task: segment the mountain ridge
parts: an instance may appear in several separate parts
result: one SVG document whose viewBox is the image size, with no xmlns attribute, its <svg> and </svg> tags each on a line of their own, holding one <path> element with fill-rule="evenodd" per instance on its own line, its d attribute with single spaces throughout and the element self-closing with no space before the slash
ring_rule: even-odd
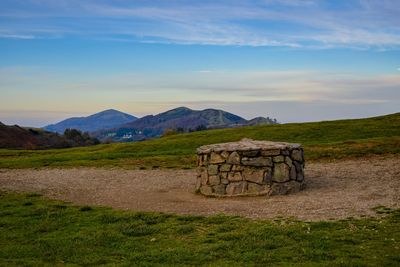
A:
<svg viewBox="0 0 400 267">
<path fill-rule="evenodd" d="M 85 132 L 92 132 L 116 127 L 125 123 L 136 120 L 138 118 L 132 115 L 113 109 L 109 109 L 84 117 L 74 117 L 68 118 L 57 123 L 48 125 L 42 128 L 45 130 L 53 132 L 62 133 L 68 128 L 72 129 L 76 129 Z"/>
<path fill-rule="evenodd" d="M 188 132 L 200 130 L 220 128 L 227 128 L 252 125 L 267 124 L 273 124 L 278 123 L 274 120 L 269 118 L 258 117 L 252 120 L 247 120 L 237 115 L 218 109 L 213 109 L 195 110 L 185 107 L 179 107 L 154 115 L 148 115 L 136 120 L 119 126 L 112 129 L 102 130 L 92 133 L 97 138 L 103 141 L 135 141 L 158 137 L 164 134 L 166 130 L 174 130 L 178 132 Z"/>
</svg>

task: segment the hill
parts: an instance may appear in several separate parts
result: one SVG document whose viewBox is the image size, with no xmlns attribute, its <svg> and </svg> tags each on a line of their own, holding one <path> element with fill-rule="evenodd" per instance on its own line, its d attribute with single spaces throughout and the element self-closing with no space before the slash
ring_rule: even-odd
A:
<svg viewBox="0 0 400 267">
<path fill-rule="evenodd" d="M 155 115 L 149 115 L 134 121 L 122 125 L 117 128 L 99 132 L 93 134 L 101 140 L 111 139 L 113 141 L 137 141 L 161 136 L 166 130 L 175 130 L 179 132 L 189 132 L 207 129 L 224 128 L 229 128 L 249 125 L 268 124 L 276 123 L 276 120 L 272 120 L 268 118 L 259 117 L 255 119 L 248 121 L 241 117 L 231 113 L 221 110 L 214 109 L 194 110 L 184 107 L 180 107 Z"/>
<path fill-rule="evenodd" d="M 86 117 L 77 117 L 69 118 L 58 123 L 49 125 L 44 127 L 45 130 L 53 132 L 62 133 L 67 129 L 75 129 L 79 130 L 83 132 L 93 132 L 99 130 L 117 127 L 118 126 L 136 120 L 137 118 L 129 114 L 124 113 L 113 109 L 109 109 Z"/>
<path fill-rule="evenodd" d="M 90 137 L 75 130 L 67 131 L 65 135 L 60 135 L 56 133 L 45 131 L 41 129 L 25 128 L 18 126 L 19 125 L 9 126 L 5 125 L 0 122 L 0 148 L 17 149 L 39 149 L 62 148 L 91 145 L 98 144 L 98 141 Z"/>
<path fill-rule="evenodd" d="M 202 145 L 223 142 L 235 141 L 245 137 L 260 140 L 283 141 L 300 143 L 304 146 L 306 160 L 328 160 L 351 157 L 361 157 L 379 154 L 400 154 L 400 113 L 383 116 L 363 119 L 329 121 L 306 123 L 299 123 L 267 125 L 225 129 L 220 129 L 181 134 L 141 142 L 106 144 L 89 147 L 75 148 L 59 150 L 35 151 L 24 151 L 0 150 L 0 168 L 19 168 L 52 166 L 56 167 L 95 166 L 118 166 L 128 168 L 191 168 L 195 166 L 195 149 Z"/>
</svg>

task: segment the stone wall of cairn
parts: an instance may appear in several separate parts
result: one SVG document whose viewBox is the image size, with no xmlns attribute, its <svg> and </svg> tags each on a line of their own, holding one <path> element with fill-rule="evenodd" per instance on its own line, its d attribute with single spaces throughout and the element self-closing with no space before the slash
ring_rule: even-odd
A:
<svg viewBox="0 0 400 267">
<path fill-rule="evenodd" d="M 238 142 L 227 143 L 203 146 L 197 149 L 198 177 L 197 175 L 196 191 L 208 196 L 246 196 L 269 195 L 281 195 L 299 191 L 303 188 L 304 182 L 304 155 L 302 147 L 298 144 L 293 144 L 277 142 L 259 141 L 248 139 L 244 139 Z"/>
</svg>

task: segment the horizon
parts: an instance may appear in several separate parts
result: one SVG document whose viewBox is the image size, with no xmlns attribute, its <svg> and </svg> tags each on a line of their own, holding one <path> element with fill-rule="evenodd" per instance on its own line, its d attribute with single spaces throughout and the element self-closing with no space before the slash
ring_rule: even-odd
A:
<svg viewBox="0 0 400 267">
<path fill-rule="evenodd" d="M 37 0 L 25 1 L 5 0 L 0 3 L 0 93 L 0 121 L 6 124 L 36 127 L 41 127 L 73 116 L 86 116 L 111 108 L 139 117 L 158 113 L 182 106 L 198 110 L 209 108 L 221 109 L 248 119 L 260 116 L 274 118 L 283 123 L 371 117 L 399 112 L 400 97 L 400 4 L 394 0 L 379 1 L 375 0 L 365 1 L 281 0 L 227 1 L 153 1 L 137 1 L 130 3 L 114 0 L 61 1 Z"/>
<path fill-rule="evenodd" d="M 44 127 L 59 123 L 65 120 L 73 118 L 86 118 L 92 115 L 93 115 L 107 111 L 114 111 L 119 112 L 136 117 L 136 119 L 140 119 L 146 116 L 151 115 L 155 116 L 165 112 L 180 108 L 188 108 L 188 107 L 184 106 L 180 106 L 169 110 L 165 110 L 158 113 L 146 114 L 141 116 L 137 116 L 128 112 L 123 111 L 115 109 L 116 108 L 110 108 L 93 113 L 81 115 L 73 116 L 66 117 L 48 124 L 39 126 L 34 126 L 18 124 L 7 123 L 4 121 L 0 121 L 0 123 L 11 126 L 12 125 L 16 125 L 24 127 L 37 128 L 44 128 Z M 333 121 L 337 120 L 356 119 L 361 119 L 377 117 L 395 114 L 400 112 L 396 112 L 392 113 L 378 114 L 373 116 L 346 118 L 341 118 L 322 120 L 310 121 L 288 122 L 276 120 L 279 124 L 296 123 L 308 123 L 312 122 Z M 223 111 L 237 115 L 247 120 L 248 120 L 254 119 L 258 117 L 262 117 L 264 116 L 248 117 L 244 117 L 225 110 L 223 110 Z M 200 110 L 198 109 L 193 109 L 189 108 L 189 109 L 196 111 L 200 111 L 208 109 L 210 108 L 208 108 Z M 271 119 L 275 119 L 277 118 L 269 117 Z"/>
</svg>

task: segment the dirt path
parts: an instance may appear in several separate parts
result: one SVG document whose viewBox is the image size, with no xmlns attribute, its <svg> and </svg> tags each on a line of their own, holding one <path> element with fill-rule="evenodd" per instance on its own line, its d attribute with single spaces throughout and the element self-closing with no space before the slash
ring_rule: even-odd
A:
<svg viewBox="0 0 400 267">
<path fill-rule="evenodd" d="M 194 194 L 195 178 L 195 170 L 143 170 L 138 171 L 115 169 L 110 170 L 93 168 L 25 170 L 0 170 L 0 189 L 4 190 L 38 192 L 50 197 L 73 202 L 79 204 L 102 205 L 139 211 L 152 211 L 169 212 L 181 214 L 190 214 L 207 215 L 220 213 L 244 216 L 252 218 L 272 218 L 278 216 L 288 217 L 293 216 L 299 219 L 306 220 L 337 219 L 352 216 L 374 215 L 370 208 L 380 205 L 395 208 L 400 208 L 400 156 L 395 156 L 364 159 L 349 160 L 332 163 L 316 163 L 308 164 L 306 168 L 307 188 L 302 192 L 290 195 L 269 197 L 209 198 Z"/>
</svg>

